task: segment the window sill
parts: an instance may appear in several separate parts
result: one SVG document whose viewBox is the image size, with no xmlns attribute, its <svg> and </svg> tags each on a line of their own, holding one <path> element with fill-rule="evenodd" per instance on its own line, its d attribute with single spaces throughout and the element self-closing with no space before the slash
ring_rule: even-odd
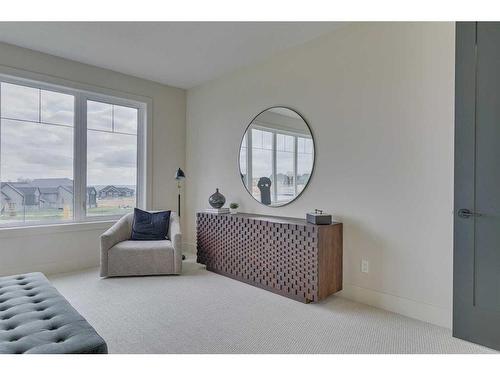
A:
<svg viewBox="0 0 500 375">
<path fill-rule="evenodd" d="M 57 233 L 78 232 L 87 231 L 106 230 L 114 224 L 118 219 L 113 220 L 109 219 L 108 220 L 98 221 L 65 223 L 33 225 L 34 226 L 14 227 L 8 227 L 0 228 L 0 238 L 24 237 L 29 236 L 44 235 Z"/>
</svg>

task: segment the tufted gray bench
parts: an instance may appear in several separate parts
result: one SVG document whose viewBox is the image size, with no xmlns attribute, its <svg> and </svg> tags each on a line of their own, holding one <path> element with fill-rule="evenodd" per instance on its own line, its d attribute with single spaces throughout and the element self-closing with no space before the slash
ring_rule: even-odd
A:
<svg viewBox="0 0 500 375">
<path fill-rule="evenodd" d="M 75 354 L 82 353 L 107 353 L 107 346 L 105 342 L 90 325 L 49 282 L 42 273 L 29 273 L 29 274 L 0 277 L 0 353 L 8 354 L 37 353 Z"/>
</svg>

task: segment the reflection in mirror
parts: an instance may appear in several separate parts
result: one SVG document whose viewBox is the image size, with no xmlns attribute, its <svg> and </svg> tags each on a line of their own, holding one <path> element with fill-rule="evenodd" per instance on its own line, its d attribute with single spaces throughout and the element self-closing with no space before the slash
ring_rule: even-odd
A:
<svg viewBox="0 0 500 375">
<path fill-rule="evenodd" d="M 311 132 L 306 122 L 296 111 L 283 107 L 273 107 L 262 112 L 255 118 L 247 128 L 242 140 L 239 159 L 240 173 L 243 182 L 247 190 L 256 200 L 265 205 L 275 207 L 284 205 L 296 199 L 305 188 L 311 176 L 314 164 L 314 144 Z"/>
</svg>

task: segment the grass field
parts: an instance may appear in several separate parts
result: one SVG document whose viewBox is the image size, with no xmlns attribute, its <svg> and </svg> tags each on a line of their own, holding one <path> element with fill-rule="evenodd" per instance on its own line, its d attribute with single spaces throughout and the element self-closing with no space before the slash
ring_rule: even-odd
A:
<svg viewBox="0 0 500 375">
<path fill-rule="evenodd" d="M 0 220 L 5 221 L 23 221 L 23 217 L 25 221 L 42 221 L 67 220 L 71 220 L 73 215 L 71 211 L 66 213 L 65 211 L 56 209 L 40 209 L 38 210 L 25 210 L 27 211 L 20 210 L 16 211 L 14 215 L 7 213 L 0 215 Z"/>
<path fill-rule="evenodd" d="M 17 210 L 12 216 L 10 212 L 6 212 L 0 215 L 0 222 L 12 224 L 27 222 L 31 221 L 36 222 L 45 221 L 49 222 L 60 221 L 71 221 L 73 218 L 73 214 L 70 208 L 62 210 L 54 208 L 40 208 L 42 209 Z M 122 215 L 129 212 L 132 212 L 135 205 L 135 197 L 129 197 L 125 198 L 107 199 L 97 200 L 97 207 L 87 208 L 87 216 L 111 216 Z"/>
<path fill-rule="evenodd" d="M 99 199 L 97 201 L 97 207 L 89 208 L 87 210 L 87 215 L 92 216 L 122 215 L 129 212 L 132 212 L 135 205 L 135 197 L 121 197 L 123 198 Z"/>
</svg>

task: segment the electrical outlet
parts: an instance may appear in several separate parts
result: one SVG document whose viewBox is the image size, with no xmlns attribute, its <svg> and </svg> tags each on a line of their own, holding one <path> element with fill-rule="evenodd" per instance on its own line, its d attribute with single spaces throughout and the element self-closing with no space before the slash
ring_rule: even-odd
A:
<svg viewBox="0 0 500 375">
<path fill-rule="evenodd" d="M 369 261 L 365 259 L 362 259 L 361 262 L 361 272 L 364 273 L 368 273 L 369 271 Z"/>
</svg>

